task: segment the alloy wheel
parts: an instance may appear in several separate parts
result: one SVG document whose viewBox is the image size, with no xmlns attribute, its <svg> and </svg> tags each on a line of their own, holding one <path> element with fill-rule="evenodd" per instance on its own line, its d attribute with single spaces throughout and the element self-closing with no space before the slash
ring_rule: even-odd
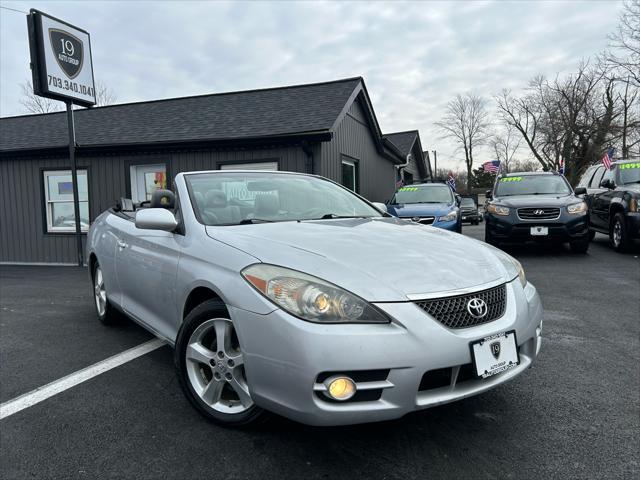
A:
<svg viewBox="0 0 640 480">
<path fill-rule="evenodd" d="M 211 408 L 222 413 L 233 414 L 245 412 L 253 406 L 246 379 L 243 356 L 234 327 L 230 319 L 217 318 L 205 321 L 195 329 L 190 338 L 186 350 L 186 368 L 191 386 L 200 399 Z"/>
<path fill-rule="evenodd" d="M 106 304 L 107 300 L 106 293 L 103 276 L 100 267 L 97 267 L 94 274 L 94 296 L 98 314 L 101 317 L 105 315 L 106 309 Z"/>
<path fill-rule="evenodd" d="M 622 241 L 622 225 L 621 225 L 619 220 L 616 220 L 614 224 L 613 233 L 613 242 L 615 247 L 619 247 Z"/>
</svg>

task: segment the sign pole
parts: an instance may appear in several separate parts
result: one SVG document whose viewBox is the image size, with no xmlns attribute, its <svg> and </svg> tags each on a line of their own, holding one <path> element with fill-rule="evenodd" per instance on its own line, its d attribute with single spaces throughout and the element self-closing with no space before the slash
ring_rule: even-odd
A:
<svg viewBox="0 0 640 480">
<path fill-rule="evenodd" d="M 81 227 L 79 192 L 78 186 L 77 171 L 75 156 L 75 150 L 76 146 L 73 110 L 73 103 L 67 100 L 66 104 L 69 142 L 69 154 L 71 169 L 73 196 L 73 200 L 75 223 L 75 231 L 77 251 L 78 266 L 84 266 Z"/>
</svg>

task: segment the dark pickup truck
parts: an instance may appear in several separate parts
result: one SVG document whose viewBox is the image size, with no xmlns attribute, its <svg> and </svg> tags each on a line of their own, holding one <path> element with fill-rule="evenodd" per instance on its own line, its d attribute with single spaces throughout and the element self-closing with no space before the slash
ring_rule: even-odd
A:
<svg viewBox="0 0 640 480">
<path fill-rule="evenodd" d="M 640 197 L 640 161 L 627 160 L 614 162 L 608 170 L 603 166 L 590 167 L 580 180 L 579 185 L 589 185 L 585 197 L 589 210 L 589 226 L 591 238 L 598 232 L 603 233 L 609 236 L 611 246 L 618 252 L 628 251 L 632 246 L 635 240 L 640 238 L 640 211 L 639 207 Z"/>
</svg>

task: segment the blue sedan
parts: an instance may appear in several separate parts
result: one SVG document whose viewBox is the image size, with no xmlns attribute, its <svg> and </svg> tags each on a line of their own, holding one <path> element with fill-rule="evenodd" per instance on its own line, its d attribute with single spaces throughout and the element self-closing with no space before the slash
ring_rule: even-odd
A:
<svg viewBox="0 0 640 480">
<path fill-rule="evenodd" d="M 445 184 L 435 183 L 426 183 L 400 187 L 395 193 L 387 207 L 389 213 L 397 217 L 460 233 L 462 228 L 461 217 L 457 198 L 449 186 Z"/>
</svg>

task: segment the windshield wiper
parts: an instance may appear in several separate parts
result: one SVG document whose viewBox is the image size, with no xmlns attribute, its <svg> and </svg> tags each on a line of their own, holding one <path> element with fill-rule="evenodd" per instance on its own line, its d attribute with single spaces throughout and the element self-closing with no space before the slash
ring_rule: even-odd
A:
<svg viewBox="0 0 640 480">
<path fill-rule="evenodd" d="M 309 220 L 314 220 L 335 219 L 341 219 L 360 218 L 371 218 L 371 216 L 361 215 L 354 216 L 344 215 L 339 215 L 332 213 L 328 213 L 317 219 L 311 219 Z"/>
<path fill-rule="evenodd" d="M 253 218 L 242 219 L 238 224 L 239 225 L 251 224 L 266 223 L 272 223 L 276 220 L 272 220 Z"/>
</svg>

